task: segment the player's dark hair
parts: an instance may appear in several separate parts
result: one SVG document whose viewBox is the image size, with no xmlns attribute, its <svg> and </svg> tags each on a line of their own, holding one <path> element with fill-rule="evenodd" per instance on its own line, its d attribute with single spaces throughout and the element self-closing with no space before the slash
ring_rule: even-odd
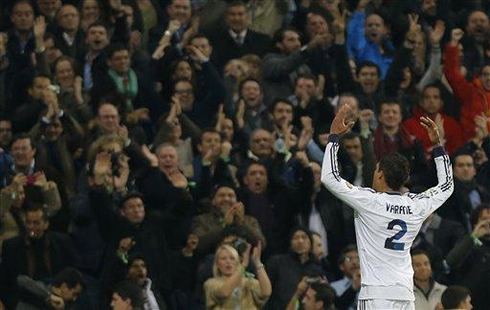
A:
<svg viewBox="0 0 490 310">
<path fill-rule="evenodd" d="M 410 173 L 410 166 L 407 158 L 398 153 L 393 153 L 381 158 L 378 164 L 379 166 L 379 170 L 383 172 L 385 179 L 387 185 L 393 190 L 398 191 L 408 180 Z"/>
<path fill-rule="evenodd" d="M 113 290 L 113 292 L 117 294 L 124 300 L 130 300 L 133 309 L 144 309 L 144 299 L 143 294 L 141 288 L 137 284 L 133 283 L 128 280 L 126 280 L 116 284 Z"/>
<path fill-rule="evenodd" d="M 457 309 L 461 302 L 465 301 L 465 300 L 471 293 L 466 287 L 460 286 L 449 286 L 444 292 L 441 297 L 441 302 L 445 310 L 446 309 Z"/>
<path fill-rule="evenodd" d="M 70 267 L 69 267 L 62 270 L 57 274 L 56 274 L 54 279 L 52 283 L 54 287 L 59 287 L 63 284 L 65 284 L 71 289 L 75 288 L 78 285 L 82 285 L 80 286 L 84 287 L 83 276 L 80 271 L 74 268 Z"/>
<path fill-rule="evenodd" d="M 311 283 L 310 288 L 316 292 L 315 297 L 315 301 L 322 301 L 323 303 L 323 309 L 332 309 L 334 305 L 335 295 L 335 293 L 333 289 L 326 283 Z"/>
</svg>

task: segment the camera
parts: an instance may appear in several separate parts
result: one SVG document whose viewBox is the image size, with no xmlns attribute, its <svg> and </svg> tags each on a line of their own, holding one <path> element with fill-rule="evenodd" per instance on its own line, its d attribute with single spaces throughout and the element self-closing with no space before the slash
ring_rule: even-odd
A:
<svg viewBox="0 0 490 310">
<path fill-rule="evenodd" d="M 233 243 L 233 246 L 237 251 L 240 256 L 242 256 L 245 252 L 247 249 L 247 241 L 243 238 L 238 237 Z"/>
</svg>

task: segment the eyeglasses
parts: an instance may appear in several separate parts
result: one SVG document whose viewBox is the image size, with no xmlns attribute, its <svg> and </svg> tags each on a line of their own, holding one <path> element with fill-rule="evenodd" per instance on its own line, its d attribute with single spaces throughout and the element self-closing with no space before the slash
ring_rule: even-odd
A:
<svg viewBox="0 0 490 310">
<path fill-rule="evenodd" d="M 346 256 L 344 259 L 344 263 L 351 262 L 349 261 L 355 262 L 359 262 L 359 257 L 357 256 Z"/>
</svg>

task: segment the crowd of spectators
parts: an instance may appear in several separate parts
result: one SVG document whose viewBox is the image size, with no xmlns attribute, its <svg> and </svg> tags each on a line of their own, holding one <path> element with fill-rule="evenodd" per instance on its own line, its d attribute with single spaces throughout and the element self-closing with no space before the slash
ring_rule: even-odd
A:
<svg viewBox="0 0 490 310">
<path fill-rule="evenodd" d="M 412 247 L 416 309 L 489 309 L 490 259 L 490 2 L 481 0 L 63 0 L 1 0 L 0 13 L 0 309 L 290 309 L 356 309 L 361 280 L 353 221 L 355 214 L 321 184 L 321 164 L 331 122 L 340 106 L 350 105 L 356 126 L 342 138 L 339 159 L 341 176 L 356 186 L 370 187 L 379 158 L 396 151 L 409 159 L 412 172 L 403 189 L 420 193 L 437 183 L 430 140 L 418 119 L 424 115 L 434 120 L 453 162 L 455 189 L 450 199 L 426 220 Z"/>
</svg>

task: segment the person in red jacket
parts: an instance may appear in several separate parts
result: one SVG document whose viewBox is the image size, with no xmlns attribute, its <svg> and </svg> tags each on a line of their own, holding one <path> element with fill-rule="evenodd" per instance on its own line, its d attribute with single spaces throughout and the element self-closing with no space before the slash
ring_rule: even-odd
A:
<svg viewBox="0 0 490 310">
<path fill-rule="evenodd" d="M 446 47 L 444 53 L 444 63 L 443 72 L 455 94 L 461 103 L 461 111 L 460 122 L 463 129 L 464 139 L 468 140 L 474 137 L 475 133 L 475 117 L 484 113 L 487 117 L 487 126 L 490 130 L 490 64 L 486 64 L 481 68 L 480 77 L 476 78 L 471 82 L 466 81 L 460 70 L 460 59 L 459 42 L 465 33 L 460 29 L 457 28 L 452 30 L 450 43 Z"/>
<path fill-rule="evenodd" d="M 415 107 L 413 111 L 413 117 L 407 120 L 403 123 L 403 127 L 412 135 L 414 136 L 423 143 L 426 154 L 430 156 L 432 149 L 432 143 L 431 143 L 426 129 L 420 124 L 420 116 L 427 116 L 433 120 L 438 126 L 439 131 L 445 147 L 449 155 L 453 154 L 458 149 L 462 146 L 465 142 L 460 124 L 453 118 L 442 113 L 442 109 L 443 103 L 440 90 L 436 85 L 429 85 L 424 88 L 422 95 L 422 99 L 419 104 L 419 107 Z"/>
</svg>

